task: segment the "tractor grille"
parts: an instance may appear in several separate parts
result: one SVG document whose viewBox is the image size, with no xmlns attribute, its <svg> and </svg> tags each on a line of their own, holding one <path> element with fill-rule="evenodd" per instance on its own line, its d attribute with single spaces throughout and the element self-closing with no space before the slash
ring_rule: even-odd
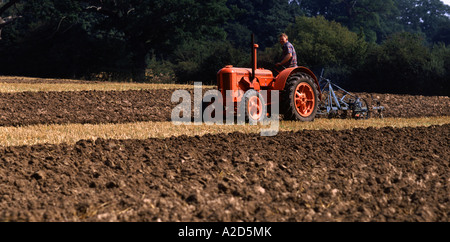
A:
<svg viewBox="0 0 450 242">
<path fill-rule="evenodd" d="M 222 76 L 222 90 L 232 90 L 232 74 L 230 73 L 223 73 Z"/>
</svg>

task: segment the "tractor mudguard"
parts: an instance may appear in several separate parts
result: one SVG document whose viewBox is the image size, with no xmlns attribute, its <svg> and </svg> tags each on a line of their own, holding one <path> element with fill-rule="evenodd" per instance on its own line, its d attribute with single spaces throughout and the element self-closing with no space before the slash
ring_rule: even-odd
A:
<svg viewBox="0 0 450 242">
<path fill-rule="evenodd" d="M 313 72 L 307 68 L 305 67 L 300 66 L 298 67 L 286 68 L 275 77 L 274 90 L 278 90 L 280 91 L 284 90 L 285 85 L 288 78 L 292 75 L 296 73 L 303 73 L 307 74 L 312 77 L 317 87 L 320 98 L 321 91 L 319 86 L 319 82 L 317 78 Z"/>
</svg>

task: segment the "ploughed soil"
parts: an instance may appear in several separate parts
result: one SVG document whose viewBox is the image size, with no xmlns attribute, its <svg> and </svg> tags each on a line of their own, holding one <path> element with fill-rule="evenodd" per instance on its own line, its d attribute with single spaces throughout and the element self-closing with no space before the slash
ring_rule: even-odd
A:
<svg viewBox="0 0 450 242">
<path fill-rule="evenodd" d="M 128 91 L 88 91 L 66 92 L 32 92 L 0 93 L 0 126 L 11 126 L 41 124 L 90 123 L 88 124 L 107 123 L 118 123 L 148 121 L 170 121 L 171 111 L 177 105 L 170 102 L 173 90 L 157 90 L 141 91 L 132 90 Z"/>
<path fill-rule="evenodd" d="M 34 92 L 0 93 L 0 126 L 11 126 L 41 124 L 88 123 L 92 124 L 101 123 L 119 123 L 145 121 L 170 121 L 172 109 L 179 103 L 171 103 L 171 97 L 175 90 L 131 90 L 129 91 L 90 91 L 68 92 Z M 378 97 L 385 108 L 384 117 L 401 117 L 446 116 L 450 115 L 450 96 L 419 96 L 384 94 L 373 94 L 374 97 Z M 361 97 L 369 97 L 370 94 L 362 93 Z M 188 90 L 193 98 L 194 89 Z"/>
<path fill-rule="evenodd" d="M 164 139 L 130 140 L 82 140 L 73 145 L 43 145 L 0 148 L 0 221 L 446 221 L 450 221 L 450 125 L 415 128 L 374 128 L 339 131 L 315 131 L 281 132 L 275 137 L 262 137 L 258 134 L 235 133 L 192 137 L 183 136 Z"/>
</svg>

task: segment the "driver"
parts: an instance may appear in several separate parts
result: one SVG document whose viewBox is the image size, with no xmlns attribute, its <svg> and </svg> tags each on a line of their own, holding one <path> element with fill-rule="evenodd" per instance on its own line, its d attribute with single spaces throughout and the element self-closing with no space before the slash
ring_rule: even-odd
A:
<svg viewBox="0 0 450 242">
<path fill-rule="evenodd" d="M 279 35 L 279 42 L 282 46 L 283 51 L 282 56 L 281 62 L 277 63 L 275 67 L 285 67 L 283 68 L 297 67 L 297 57 L 295 49 L 292 44 L 288 41 L 288 36 L 284 33 L 283 33 Z"/>
</svg>

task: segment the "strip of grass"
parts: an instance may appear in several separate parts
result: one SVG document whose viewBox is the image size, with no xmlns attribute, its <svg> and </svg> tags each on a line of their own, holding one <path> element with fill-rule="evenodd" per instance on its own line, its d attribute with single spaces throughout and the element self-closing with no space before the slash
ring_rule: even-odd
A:
<svg viewBox="0 0 450 242">
<path fill-rule="evenodd" d="M 187 89 L 194 88 L 194 85 L 170 84 L 139 83 L 127 83 L 107 82 L 99 83 L 101 82 L 89 83 L 21 83 L 0 83 L 0 92 L 4 93 L 17 92 L 54 92 L 77 91 L 90 91 L 94 90 L 99 91 L 115 91 L 138 90 L 172 89 Z M 213 86 L 207 86 L 203 85 L 203 88 L 216 88 Z"/>
<path fill-rule="evenodd" d="M 180 125 L 176 125 L 170 122 L 139 122 L 135 123 L 115 124 L 101 124 L 97 125 L 85 124 L 49 125 L 39 125 L 20 127 L 0 127 L 0 146 L 11 146 L 30 145 L 47 143 L 52 144 L 66 143 L 72 144 L 82 139 L 95 139 L 99 138 L 110 139 L 132 139 L 163 138 L 174 136 L 186 135 L 191 136 L 209 134 L 228 133 L 232 132 L 255 133 L 260 133 L 262 128 L 268 128 L 265 126 L 241 125 L 190 125 L 184 124 Z M 317 119 L 313 122 L 288 122 L 284 121 L 280 122 L 280 131 L 317 130 L 338 130 L 373 127 L 377 128 L 389 126 L 398 128 L 403 127 L 413 127 L 422 126 L 441 125 L 450 123 L 450 117 L 429 117 L 402 119 L 403 118 L 392 118 L 361 120 L 321 119 Z"/>
</svg>

